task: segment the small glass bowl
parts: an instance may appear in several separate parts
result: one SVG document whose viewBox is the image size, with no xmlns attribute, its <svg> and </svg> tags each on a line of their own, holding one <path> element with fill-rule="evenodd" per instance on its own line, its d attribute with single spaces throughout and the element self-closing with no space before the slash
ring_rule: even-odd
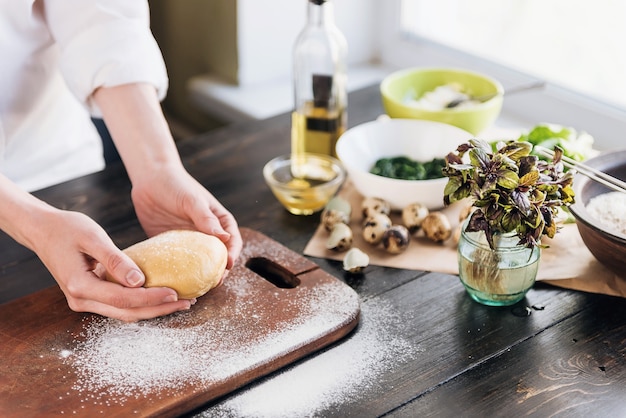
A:
<svg viewBox="0 0 626 418">
<path fill-rule="evenodd" d="M 308 153 L 281 155 L 271 160 L 264 166 L 263 173 L 266 182 L 275 196 L 290 213 L 297 215 L 310 215 L 322 210 L 331 198 L 335 195 L 346 178 L 346 172 L 339 160 L 327 155 Z"/>
</svg>

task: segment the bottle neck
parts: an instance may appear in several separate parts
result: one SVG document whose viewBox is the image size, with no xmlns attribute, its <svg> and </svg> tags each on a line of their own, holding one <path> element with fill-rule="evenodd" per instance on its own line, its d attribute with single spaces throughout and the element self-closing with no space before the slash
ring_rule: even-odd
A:
<svg viewBox="0 0 626 418">
<path fill-rule="evenodd" d="M 331 1 L 327 0 L 309 0 L 308 2 L 307 17 L 308 25 L 317 26 L 324 26 L 332 24 L 334 18 L 333 13 L 333 9 Z"/>
</svg>

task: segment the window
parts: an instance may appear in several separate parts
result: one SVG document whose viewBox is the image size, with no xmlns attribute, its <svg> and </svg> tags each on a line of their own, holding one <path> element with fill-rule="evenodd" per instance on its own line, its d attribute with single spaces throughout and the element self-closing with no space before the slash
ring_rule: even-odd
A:
<svg viewBox="0 0 626 418">
<path fill-rule="evenodd" d="M 391 0 L 382 7 L 381 50 L 383 61 L 398 67 L 438 65 L 461 66 L 489 73 L 500 80 L 506 89 L 537 79 L 548 81 L 548 86 L 544 91 L 505 100 L 505 111 L 530 123 L 551 122 L 570 126 L 593 135 L 600 148 L 623 147 L 626 143 L 622 138 L 626 133 L 626 47 L 622 44 L 626 36 L 626 26 L 622 22 L 626 12 L 626 2 L 619 0 L 601 0 L 593 3 L 583 0 L 471 0 Z"/>
<path fill-rule="evenodd" d="M 621 0 L 601 0 L 593 5 L 587 0 L 474 0 L 470 2 L 462 0 L 403 0 L 401 25 L 403 32 L 430 39 L 511 67 L 622 107 L 626 107 L 626 50 L 623 41 L 626 37 L 626 26 L 623 22 L 626 15 L 626 3 Z"/>
</svg>

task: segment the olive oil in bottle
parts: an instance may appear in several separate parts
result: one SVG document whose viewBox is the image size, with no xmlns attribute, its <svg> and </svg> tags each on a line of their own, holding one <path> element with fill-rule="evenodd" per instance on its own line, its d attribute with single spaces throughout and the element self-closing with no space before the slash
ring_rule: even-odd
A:
<svg viewBox="0 0 626 418">
<path fill-rule="evenodd" d="M 347 122 L 346 58 L 347 50 L 345 38 L 335 25 L 331 0 L 308 0 L 307 11 L 307 24 L 298 37 L 294 47 L 293 67 L 295 108 L 292 117 L 292 133 L 291 148 L 295 158 L 301 153 L 315 153 L 336 156 L 335 145 L 338 138 L 346 130 Z"/>
<path fill-rule="evenodd" d="M 335 146 L 338 139 L 345 130 L 346 122 L 346 114 L 345 109 L 330 110 L 323 107 L 315 107 L 310 103 L 306 103 L 302 112 L 294 111 L 292 115 L 292 152 L 297 154 L 306 152 L 323 154 L 336 156 L 335 150 Z"/>
</svg>

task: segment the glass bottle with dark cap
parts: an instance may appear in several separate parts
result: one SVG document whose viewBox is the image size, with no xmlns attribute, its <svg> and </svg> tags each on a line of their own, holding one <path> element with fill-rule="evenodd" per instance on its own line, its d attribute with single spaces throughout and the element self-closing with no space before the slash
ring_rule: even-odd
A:
<svg viewBox="0 0 626 418">
<path fill-rule="evenodd" d="M 345 38 L 334 23 L 333 6 L 331 0 L 308 0 L 307 23 L 295 42 L 293 53 L 293 67 L 295 107 L 292 117 L 292 152 L 294 156 L 306 152 L 336 156 L 335 145 L 338 138 L 345 131 L 347 124 L 347 95 L 346 76 L 347 44 Z"/>
</svg>

